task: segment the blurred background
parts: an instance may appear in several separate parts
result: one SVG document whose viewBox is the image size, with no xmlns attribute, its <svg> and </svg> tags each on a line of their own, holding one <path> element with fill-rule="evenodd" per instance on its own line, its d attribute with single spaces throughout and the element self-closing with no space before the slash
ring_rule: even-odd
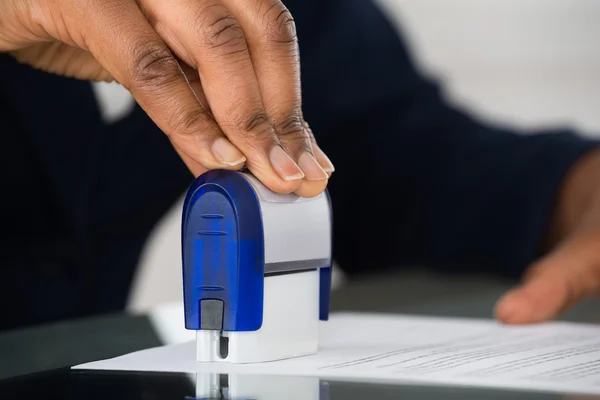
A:
<svg viewBox="0 0 600 400">
<path fill-rule="evenodd" d="M 526 130 L 550 126 L 570 127 L 586 135 L 600 137 L 600 0 L 378 0 L 409 45 L 414 61 L 423 72 L 441 83 L 448 101 L 486 122 L 517 127 Z M 155 229 L 145 248 L 129 298 L 128 315 L 102 316 L 0 333 L 0 351 L 7 363 L 0 363 L 0 375 L 10 375 L 65 366 L 117 355 L 161 344 L 181 342 L 193 338 L 193 333 L 183 328 L 180 247 L 181 198 Z M 332 307 L 334 311 L 348 310 L 388 311 L 426 315 L 491 318 L 496 299 L 515 283 L 484 275 L 444 275 L 416 267 L 411 269 L 364 277 L 357 281 L 347 279 L 335 269 Z M 95 88 L 106 121 L 119 120 L 134 104 L 127 92 L 117 84 L 96 84 Z M 598 321 L 599 302 L 587 301 L 566 315 L 564 319 Z"/>
<path fill-rule="evenodd" d="M 585 134 L 600 137 L 600 26 L 600 2 L 593 0 L 379 0 L 380 4 L 409 43 L 415 61 L 423 72 L 441 81 L 448 100 L 486 121 L 528 129 L 551 125 L 571 126 Z M 179 202 L 157 227 L 146 247 L 129 302 L 129 311 L 136 313 L 154 312 L 166 341 L 179 341 L 189 332 L 173 330 L 168 326 L 179 327 L 179 323 L 160 322 L 180 317 L 181 283 L 179 234 L 181 202 Z M 437 278 L 441 287 L 418 292 L 424 301 L 437 301 L 448 290 L 447 277 L 438 277 L 418 270 L 398 274 L 396 286 L 391 285 L 390 290 L 419 287 L 419 282 L 426 280 L 430 286 Z M 112 84 L 98 84 L 96 88 L 107 120 L 118 119 L 132 104 L 131 98 L 120 86 Z M 486 307 L 501 289 L 491 290 L 497 284 L 488 277 L 453 277 L 470 293 L 479 289 L 490 295 Z M 345 286 L 343 276 L 336 270 L 334 290 Z M 447 294 L 455 303 L 460 304 L 459 294 L 465 291 L 456 289 Z M 419 300 L 414 296 L 410 296 L 412 306 Z"/>
<path fill-rule="evenodd" d="M 442 82 L 448 100 L 485 121 L 528 129 L 546 126 L 570 126 L 587 135 L 600 136 L 600 16 L 600 2 L 593 0 L 380 0 L 380 4 L 407 40 L 416 63 L 423 72 Z M 352 290 L 341 291 L 354 283 L 347 283 L 336 269 L 334 289 L 342 307 L 357 309 L 407 304 L 406 311 L 457 314 L 469 314 L 465 308 L 480 307 L 470 314 L 488 316 L 495 300 L 510 283 L 493 281 L 488 277 L 459 276 L 443 277 L 417 269 L 398 273 L 393 279 L 373 277 L 373 282 L 362 282 Z M 133 313 L 150 313 L 164 342 L 186 340 L 190 334 L 181 328 L 181 283 L 179 234 L 181 202 L 179 202 L 157 227 L 146 247 L 130 297 L 128 309 Z M 130 108 L 132 100 L 122 88 L 113 84 L 98 84 L 96 88 L 107 120 L 117 119 Z M 371 287 L 379 292 L 379 296 L 369 296 Z"/>
</svg>

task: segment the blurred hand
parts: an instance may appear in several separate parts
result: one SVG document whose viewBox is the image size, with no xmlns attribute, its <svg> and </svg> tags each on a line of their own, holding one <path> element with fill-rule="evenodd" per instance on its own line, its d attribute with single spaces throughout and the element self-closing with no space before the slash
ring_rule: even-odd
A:
<svg viewBox="0 0 600 400">
<path fill-rule="evenodd" d="M 46 71 L 80 79 L 117 81 L 130 91 L 138 103 L 165 133 L 190 170 L 197 176 L 208 169 L 239 169 L 245 166 L 270 189 L 282 193 L 294 192 L 309 197 L 319 194 L 325 187 L 334 167 L 316 144 L 303 118 L 301 104 L 299 60 L 294 21 L 282 2 L 275 0 L 0 0 L 0 51 L 9 52 L 22 62 Z"/>
<path fill-rule="evenodd" d="M 547 243 L 550 250 L 547 255 L 530 267 L 526 274 L 522 285 L 506 294 L 497 304 L 496 315 L 500 321 L 510 324 L 537 323 L 553 319 L 584 298 L 600 295 L 600 150 L 596 150 L 578 162 L 565 180 L 551 224 Z"/>
</svg>

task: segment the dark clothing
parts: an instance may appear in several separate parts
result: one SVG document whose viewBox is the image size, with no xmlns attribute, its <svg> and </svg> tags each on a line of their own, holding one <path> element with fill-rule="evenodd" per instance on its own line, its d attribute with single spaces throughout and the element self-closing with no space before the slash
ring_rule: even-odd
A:
<svg viewBox="0 0 600 400">
<path fill-rule="evenodd" d="M 445 104 L 436 85 L 417 73 L 399 36 L 377 8 L 367 0 L 286 0 L 296 20 L 301 49 L 304 113 L 325 152 L 332 158 L 337 170 L 329 184 L 334 210 L 334 257 L 345 271 L 358 273 L 379 266 L 425 265 L 447 269 L 476 269 L 516 276 L 536 255 L 559 185 L 570 165 L 596 143 L 563 131 L 527 136 L 482 124 Z M 90 84 L 35 71 L 3 55 L 0 59 L 0 128 L 2 136 L 2 194 L 0 258 L 0 329 L 123 309 L 140 251 L 152 228 L 193 179 L 162 133 L 139 108 L 114 125 L 103 125 Z"/>
</svg>

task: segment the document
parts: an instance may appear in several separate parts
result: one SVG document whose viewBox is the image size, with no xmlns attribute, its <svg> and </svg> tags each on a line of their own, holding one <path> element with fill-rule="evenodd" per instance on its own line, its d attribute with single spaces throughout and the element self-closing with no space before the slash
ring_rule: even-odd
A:
<svg viewBox="0 0 600 400">
<path fill-rule="evenodd" d="M 321 324 L 321 350 L 315 355 L 267 363 L 238 365 L 219 363 L 196 363 L 195 358 L 195 342 L 191 342 L 146 350 L 111 359 L 80 365 L 75 369 L 144 371 L 195 373 L 203 372 L 285 376 L 312 377 L 333 380 L 410 384 L 433 384 L 544 391 L 577 394 L 600 394 L 600 326 L 559 322 L 525 326 L 508 327 L 491 320 L 423 317 L 382 314 L 342 313 L 332 315 L 330 321 Z"/>
</svg>

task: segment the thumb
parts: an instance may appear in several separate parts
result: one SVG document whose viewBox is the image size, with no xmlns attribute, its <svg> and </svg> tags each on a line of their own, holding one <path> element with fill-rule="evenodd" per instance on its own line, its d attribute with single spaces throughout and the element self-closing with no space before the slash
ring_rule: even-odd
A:
<svg viewBox="0 0 600 400">
<path fill-rule="evenodd" d="M 497 303 L 495 312 L 497 319 L 506 324 L 515 324 L 538 323 L 555 318 L 579 301 L 597 292 L 600 285 L 600 269 L 598 265 L 598 252 L 600 248 L 597 234 L 578 236 L 569 241 L 532 266 L 527 272 L 523 284 L 505 294 Z"/>
</svg>

